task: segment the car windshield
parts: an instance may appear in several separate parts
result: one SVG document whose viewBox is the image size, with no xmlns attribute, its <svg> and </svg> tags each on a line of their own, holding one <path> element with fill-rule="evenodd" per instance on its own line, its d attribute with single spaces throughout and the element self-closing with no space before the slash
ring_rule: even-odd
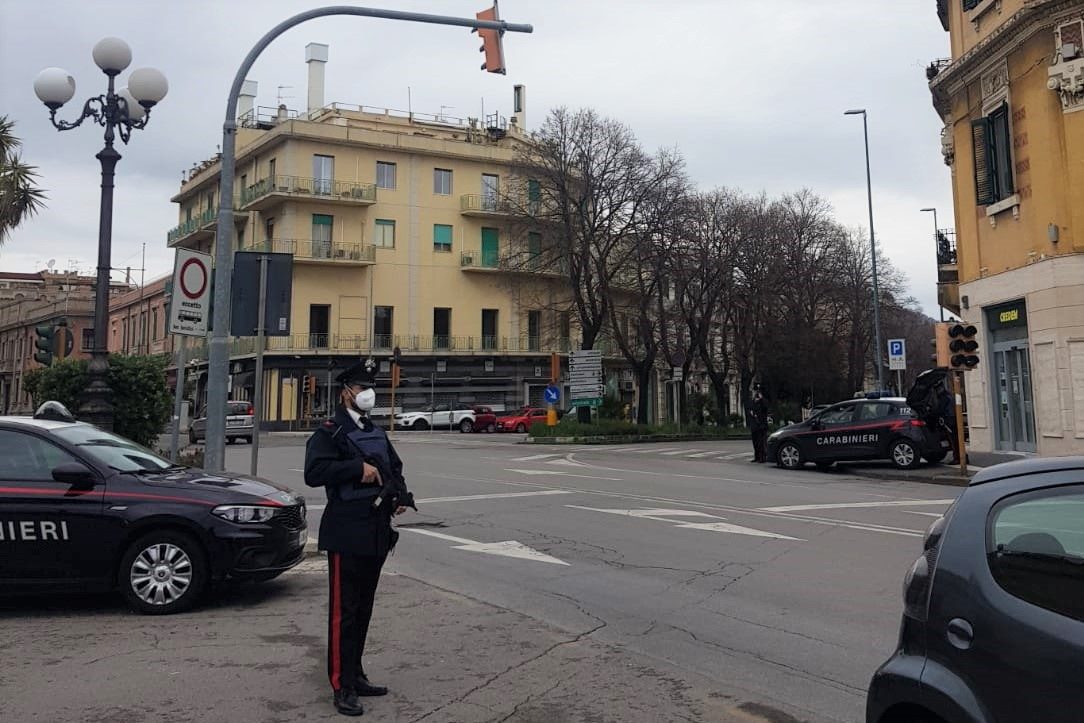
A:
<svg viewBox="0 0 1084 723">
<path fill-rule="evenodd" d="M 123 472 L 144 470 L 151 471 L 161 471 L 173 466 L 169 461 L 160 457 L 153 452 L 127 439 L 98 429 L 90 425 L 75 425 L 54 431 L 56 436 L 78 447 L 91 457 L 115 470 Z"/>
</svg>

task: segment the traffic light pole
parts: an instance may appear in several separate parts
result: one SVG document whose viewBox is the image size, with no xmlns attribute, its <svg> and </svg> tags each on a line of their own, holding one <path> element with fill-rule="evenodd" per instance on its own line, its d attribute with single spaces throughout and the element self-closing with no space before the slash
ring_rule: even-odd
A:
<svg viewBox="0 0 1084 723">
<path fill-rule="evenodd" d="M 253 428 L 251 446 L 250 474 L 254 476 L 258 475 L 258 465 L 259 445 L 263 406 L 263 387 L 264 353 L 266 324 L 267 268 L 270 260 L 267 255 L 261 255 L 259 261 L 259 289 L 255 381 L 253 412 Z M 224 414 L 222 424 L 226 423 Z"/>
<path fill-rule="evenodd" d="M 965 431 L 964 427 L 961 382 L 960 376 L 962 372 L 954 371 L 951 372 L 953 379 L 953 389 L 955 413 L 957 441 L 957 454 L 960 467 L 961 475 L 966 476 L 967 472 L 967 453 L 965 443 Z"/>
<path fill-rule="evenodd" d="M 228 339 L 233 259 L 233 210 L 237 121 L 237 109 L 241 87 L 256 61 L 267 46 L 284 32 L 306 21 L 327 16 L 343 15 L 367 17 L 513 32 L 532 33 L 531 25 L 445 16 L 340 5 L 312 9 L 293 16 L 273 27 L 248 52 L 235 74 L 227 99 L 221 147 L 221 169 L 219 177 L 219 207 L 214 248 L 215 260 L 214 311 L 212 335 L 209 342 L 207 410 L 207 442 L 205 452 L 205 467 L 209 472 L 224 471 L 224 442 L 229 354 Z M 103 311 L 102 323 L 96 330 L 96 345 L 105 348 L 107 314 Z M 99 295 L 107 291 L 108 279 L 106 275 L 105 288 L 99 287 Z"/>
</svg>

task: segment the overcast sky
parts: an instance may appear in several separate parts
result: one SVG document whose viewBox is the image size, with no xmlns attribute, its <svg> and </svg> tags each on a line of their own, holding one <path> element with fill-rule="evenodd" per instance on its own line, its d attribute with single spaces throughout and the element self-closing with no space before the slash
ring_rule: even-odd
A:
<svg viewBox="0 0 1084 723">
<path fill-rule="evenodd" d="M 953 226 L 950 175 L 940 155 L 940 126 L 925 80 L 924 67 L 932 59 L 948 55 L 948 37 L 937 21 L 934 0 L 871 3 L 864 0 L 501 0 L 501 15 L 508 21 L 534 24 L 534 34 L 506 34 L 507 77 L 481 72 L 477 39 L 465 29 L 350 17 L 318 19 L 288 31 L 265 51 L 249 76 L 260 84 L 257 105 L 276 106 L 280 93 L 289 107 L 303 110 L 306 100 L 305 44 L 316 41 L 330 45 L 325 100 L 405 110 L 409 91 L 413 110 L 466 117 L 496 110 L 510 116 L 513 83 L 527 85 L 529 127 L 535 126 L 552 107 L 590 106 L 631 126 L 646 147 L 676 146 L 685 154 L 691 176 L 702 189 L 723 185 L 775 195 L 807 187 L 831 200 L 842 223 L 868 227 L 861 117 L 844 117 L 845 109 L 865 107 L 869 114 L 875 226 L 881 248 L 908 277 L 911 293 L 936 317 L 936 265 L 930 215 L 918 209 L 936 205 L 941 227 Z M 150 65 L 166 73 L 171 89 L 144 130 L 136 131 L 117 168 L 112 266 L 138 268 L 145 241 L 147 280 L 171 271 L 173 254 L 166 246 L 166 231 L 178 223 L 177 208 L 168 199 L 178 191 L 182 170 L 213 155 L 219 145 L 227 89 L 244 54 L 265 31 L 292 14 L 325 4 L 300 0 L 145 2 L 98 0 L 0 0 L 0 114 L 10 114 L 24 143 L 24 160 L 39 167 L 49 207 L 18 229 L 0 252 L 0 270 L 34 272 L 53 259 L 57 267 L 92 273 L 96 263 L 101 127 L 88 125 L 61 134 L 54 130 L 31 85 L 41 68 L 58 65 L 76 77 L 77 95 L 59 114 L 70 119 L 86 98 L 105 91 L 105 78 L 90 59 L 93 43 L 109 34 L 123 38 L 133 47 L 133 68 Z M 489 0 L 383 0 L 382 7 L 469 17 Z"/>
</svg>

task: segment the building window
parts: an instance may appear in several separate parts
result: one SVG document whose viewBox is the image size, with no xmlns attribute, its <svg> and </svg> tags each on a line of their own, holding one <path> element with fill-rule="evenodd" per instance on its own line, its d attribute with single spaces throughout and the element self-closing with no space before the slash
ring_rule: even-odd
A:
<svg viewBox="0 0 1084 723">
<path fill-rule="evenodd" d="M 309 333 L 309 348 L 314 349 L 328 348 L 329 344 L 330 310 L 330 306 L 321 304 L 310 304 L 310 310 Z"/>
<path fill-rule="evenodd" d="M 312 214 L 312 247 L 310 251 L 312 258 L 330 258 L 333 235 L 333 216 L 321 214 Z"/>
<path fill-rule="evenodd" d="M 314 183 L 313 192 L 319 194 L 330 195 L 332 192 L 332 188 L 334 180 L 334 157 L 323 155 L 313 155 L 313 173 Z"/>
<path fill-rule="evenodd" d="M 528 232 L 528 268 L 535 271 L 541 267 L 542 244 L 541 238 L 541 234 L 536 232 Z"/>
<path fill-rule="evenodd" d="M 488 350 L 492 350 L 497 348 L 498 323 L 498 310 L 494 309 L 482 309 L 482 348 Z"/>
<path fill-rule="evenodd" d="M 396 189 L 396 173 L 397 167 L 395 163 L 378 161 L 376 165 L 376 184 L 378 188 L 389 189 Z"/>
<path fill-rule="evenodd" d="M 81 351 L 88 352 L 93 350 L 94 344 L 94 330 L 91 328 L 85 328 L 82 330 L 81 347 Z"/>
<path fill-rule="evenodd" d="M 268 174 L 272 184 L 275 185 L 275 180 L 276 172 L 277 168 L 276 159 L 270 159 L 268 163 Z"/>
<path fill-rule="evenodd" d="M 452 250 L 453 235 L 453 226 L 441 224 L 434 224 L 433 239 L 434 247 L 434 251 L 449 252 Z"/>
<path fill-rule="evenodd" d="M 159 338 L 159 311 L 157 307 L 151 309 L 152 317 L 152 340 L 156 342 Z"/>
<path fill-rule="evenodd" d="M 387 349 L 392 348 L 393 324 L 393 307 L 389 306 L 376 306 L 374 309 L 374 348 Z"/>
<path fill-rule="evenodd" d="M 443 195 L 450 195 L 452 192 L 452 170 L 436 168 L 434 171 L 434 194 Z"/>
<path fill-rule="evenodd" d="M 541 342 L 540 338 L 541 332 L 541 311 L 535 310 L 528 311 L 528 347 L 530 351 L 539 351 L 541 347 Z"/>
<path fill-rule="evenodd" d="M 395 220 L 376 219 L 375 223 L 374 246 L 381 248 L 395 248 Z"/>
<path fill-rule="evenodd" d="M 560 312 L 558 316 L 558 343 L 562 351 L 569 351 L 571 331 L 570 316 L 570 312 Z"/>
<path fill-rule="evenodd" d="M 270 242 L 274 237 L 274 231 L 275 227 L 274 218 L 268 218 L 265 222 L 265 235 L 264 240 Z M 266 250 L 270 250 L 270 246 L 268 245 Z"/>
<path fill-rule="evenodd" d="M 528 214 L 537 216 L 540 210 L 541 190 L 541 186 L 539 181 L 531 178 L 528 182 Z"/>
<path fill-rule="evenodd" d="M 1084 507 L 1084 492 L 1079 484 L 1057 490 L 1049 490 L 1011 497 L 993 510 L 988 560 L 994 579 L 1008 593 L 1031 604 L 1077 620 L 1084 620 L 1084 577 L 1080 573 L 1084 560 L 1084 518 L 1079 513 Z"/>
<path fill-rule="evenodd" d="M 433 349 L 448 349 L 450 345 L 451 308 L 434 308 L 433 317 Z"/>
<path fill-rule="evenodd" d="M 996 203 L 1014 194 L 1011 138 L 1008 103 L 1003 103 L 987 116 L 972 122 L 976 194 L 977 204 L 983 206 Z"/>
<path fill-rule="evenodd" d="M 481 210 L 488 211 L 494 211 L 498 210 L 499 189 L 499 176 L 494 174 L 482 174 L 481 197 L 482 205 Z"/>
</svg>

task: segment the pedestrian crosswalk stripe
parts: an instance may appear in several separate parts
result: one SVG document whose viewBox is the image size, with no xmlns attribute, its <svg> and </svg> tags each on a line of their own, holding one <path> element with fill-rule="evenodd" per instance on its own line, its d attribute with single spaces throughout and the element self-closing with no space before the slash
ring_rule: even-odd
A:
<svg viewBox="0 0 1084 723">
<path fill-rule="evenodd" d="M 716 456 L 720 454 L 720 452 L 716 450 L 715 450 L 705 452 L 701 451 L 696 451 L 695 453 L 686 455 L 690 458 L 700 458 Z"/>
<path fill-rule="evenodd" d="M 671 451 L 674 451 L 674 448 L 670 448 L 656 449 L 649 448 L 647 449 L 637 450 L 630 452 L 636 454 L 659 453 L 663 453 Z"/>
<path fill-rule="evenodd" d="M 662 455 L 667 456 L 673 456 L 686 454 L 689 450 L 678 450 L 672 451 L 661 452 Z"/>
</svg>

